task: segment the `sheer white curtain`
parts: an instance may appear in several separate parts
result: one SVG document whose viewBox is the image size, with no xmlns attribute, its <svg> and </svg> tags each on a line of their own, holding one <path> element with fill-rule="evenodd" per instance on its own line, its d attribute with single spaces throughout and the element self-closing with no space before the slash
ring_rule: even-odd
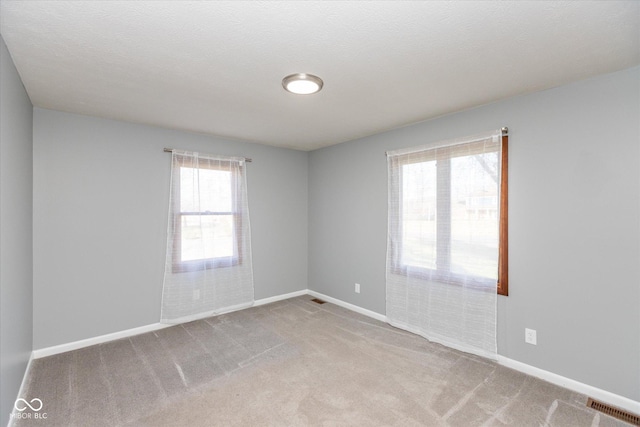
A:
<svg viewBox="0 0 640 427">
<path fill-rule="evenodd" d="M 161 316 L 161 323 L 178 323 L 252 305 L 254 297 L 249 215 L 244 158 L 214 156 L 193 152 L 174 150 L 172 154 L 172 162 L 167 242 Z"/>
<path fill-rule="evenodd" d="M 388 152 L 389 194 L 387 269 L 386 274 L 386 311 L 388 322 L 392 325 L 419 334 L 430 340 L 464 351 L 496 359 L 496 313 L 499 245 L 501 130 L 488 134 Z"/>
</svg>

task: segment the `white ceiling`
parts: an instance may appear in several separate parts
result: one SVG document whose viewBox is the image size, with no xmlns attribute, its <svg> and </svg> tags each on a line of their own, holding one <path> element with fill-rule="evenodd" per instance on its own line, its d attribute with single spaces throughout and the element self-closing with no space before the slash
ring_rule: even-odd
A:
<svg viewBox="0 0 640 427">
<path fill-rule="evenodd" d="M 34 106 L 192 131 L 302 150 L 311 150 L 502 99 L 633 66 L 640 63 L 640 1 L 502 1 L 346 2 L 68 1 L 24 1 L 2 0 L 0 29 Z M 299 72 L 313 73 L 324 79 L 325 87 L 316 95 L 299 96 L 285 92 L 280 84 L 283 76 Z"/>
</svg>

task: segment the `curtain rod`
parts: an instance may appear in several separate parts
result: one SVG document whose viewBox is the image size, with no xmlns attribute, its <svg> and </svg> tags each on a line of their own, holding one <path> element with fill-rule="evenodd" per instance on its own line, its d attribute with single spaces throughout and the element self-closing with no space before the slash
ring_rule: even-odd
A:
<svg viewBox="0 0 640 427">
<path fill-rule="evenodd" d="M 164 152 L 172 153 L 174 150 L 175 149 L 169 148 L 164 148 Z M 250 158 L 246 158 L 245 156 L 244 160 L 247 162 L 252 162 L 252 159 Z"/>
</svg>

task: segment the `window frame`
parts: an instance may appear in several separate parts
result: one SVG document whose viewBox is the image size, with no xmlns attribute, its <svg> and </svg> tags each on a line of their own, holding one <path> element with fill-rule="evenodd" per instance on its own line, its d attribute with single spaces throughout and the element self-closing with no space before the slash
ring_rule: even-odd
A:
<svg viewBox="0 0 640 427">
<path fill-rule="evenodd" d="M 401 218 L 402 213 L 399 211 L 400 218 L 392 224 L 398 227 L 389 231 L 397 238 L 392 240 L 390 247 L 392 264 L 391 271 L 395 274 L 437 281 L 443 281 L 456 285 L 464 285 L 468 287 L 484 288 L 492 286 L 496 283 L 491 279 L 480 278 L 469 280 L 469 276 L 463 276 L 441 268 L 432 269 L 405 265 L 401 262 L 402 258 L 401 253 L 402 249 L 403 222 Z M 499 236 L 497 293 L 504 296 L 508 296 L 508 135 L 502 135 L 501 142 L 501 155 L 499 161 L 501 170 L 499 192 Z M 401 169 L 404 165 L 435 160 L 442 161 L 434 156 L 414 159 L 408 156 L 404 159 L 398 161 L 397 167 Z M 450 182 L 450 168 L 445 167 L 446 171 L 437 173 L 438 186 Z M 436 265 L 445 265 L 450 264 L 450 255 L 442 254 L 438 251 L 436 255 Z M 445 227 L 436 227 L 436 240 L 447 239 L 446 248 L 450 247 L 450 235 L 442 234 Z M 402 192 L 403 187 L 402 178 L 402 173 L 397 173 L 399 181 L 391 184 L 398 186 L 399 196 L 398 202 L 402 204 L 403 197 Z M 440 226 L 442 221 L 450 224 L 450 218 L 437 209 L 436 214 L 437 222 Z M 457 156 L 447 155 L 446 160 Z M 450 197 L 449 191 L 445 197 Z"/>
<path fill-rule="evenodd" d="M 173 234 L 174 250 L 172 256 L 172 273 L 180 273 L 200 271 L 210 269 L 225 268 L 242 265 L 243 259 L 242 240 L 239 232 L 242 228 L 243 219 L 238 186 L 244 165 L 240 164 L 237 168 L 232 166 L 230 161 L 221 161 L 215 165 L 210 165 L 199 162 L 194 166 L 194 158 L 187 156 L 181 156 L 181 161 L 178 167 L 179 169 L 183 167 L 195 169 L 203 169 L 229 171 L 231 175 L 230 186 L 232 201 L 232 212 L 182 212 L 180 208 L 182 184 L 179 171 L 173 175 L 178 178 L 178 183 L 173 185 Z M 233 255 L 229 256 L 182 261 L 182 216 L 215 216 L 218 215 L 232 215 L 234 237 L 234 246 Z"/>
</svg>

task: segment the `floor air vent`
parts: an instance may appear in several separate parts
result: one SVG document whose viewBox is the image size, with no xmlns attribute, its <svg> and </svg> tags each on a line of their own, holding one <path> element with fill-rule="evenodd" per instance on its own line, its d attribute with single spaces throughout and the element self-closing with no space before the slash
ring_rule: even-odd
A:
<svg viewBox="0 0 640 427">
<path fill-rule="evenodd" d="M 313 298 L 315 299 L 310 300 L 318 304 L 323 304 L 326 302 L 317 298 Z"/>
<path fill-rule="evenodd" d="M 640 426 L 640 416 L 633 414 L 629 412 L 589 398 L 587 404 L 587 406 L 603 413 L 621 420 L 636 426 Z"/>
</svg>

